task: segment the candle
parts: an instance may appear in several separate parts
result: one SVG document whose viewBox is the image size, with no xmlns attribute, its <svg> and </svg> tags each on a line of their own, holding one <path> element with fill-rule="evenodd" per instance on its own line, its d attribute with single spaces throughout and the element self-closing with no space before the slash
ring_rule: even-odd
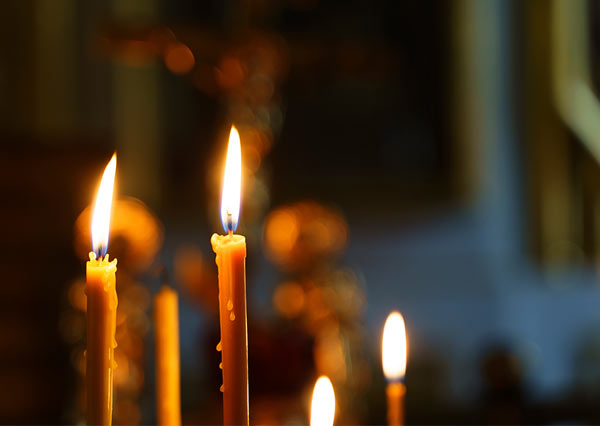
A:
<svg viewBox="0 0 600 426">
<path fill-rule="evenodd" d="M 93 250 L 89 255 L 86 271 L 86 285 L 85 289 L 87 305 L 86 314 L 86 325 L 87 331 L 86 342 L 86 381 L 87 425 L 110 425 L 112 421 L 113 381 L 113 370 L 116 366 L 114 358 L 117 301 L 116 284 L 116 259 L 110 261 L 107 253 L 108 245 L 109 227 L 116 167 L 116 153 L 108 164 L 104 172 L 98 192 L 92 218 L 92 242 Z"/>
<path fill-rule="evenodd" d="M 329 378 L 325 376 L 321 376 L 317 381 L 314 388 L 312 397 L 310 419 L 310 426 L 332 426 L 334 421 L 335 413 L 335 393 L 331 382 Z"/>
<path fill-rule="evenodd" d="M 178 313 L 178 299 L 176 291 L 164 285 L 154 299 L 155 344 L 156 358 L 156 377 L 157 387 L 156 392 L 158 425 L 171 426 L 177 426 L 181 424 L 180 398 L 180 359 Z"/>
<path fill-rule="evenodd" d="M 219 301 L 221 340 L 217 347 L 222 353 L 222 367 L 223 384 L 221 388 L 223 395 L 223 421 L 225 425 L 248 425 L 249 421 L 247 345 L 246 281 L 245 272 L 246 242 L 244 236 L 235 234 L 239 216 L 241 185 L 241 151 L 239 134 L 233 126 L 230 133 L 224 177 L 221 205 L 221 219 L 227 235 L 223 236 L 212 234 L 211 243 L 216 256 L 216 263 L 218 267 Z"/>
<path fill-rule="evenodd" d="M 405 386 L 403 382 L 406 370 L 407 346 L 404 319 L 400 313 L 394 311 L 387 318 L 384 328 L 382 342 L 382 362 L 384 374 L 388 382 L 386 390 L 387 400 L 387 416 L 389 425 L 403 425 L 404 419 L 404 398 L 406 390 Z"/>
</svg>

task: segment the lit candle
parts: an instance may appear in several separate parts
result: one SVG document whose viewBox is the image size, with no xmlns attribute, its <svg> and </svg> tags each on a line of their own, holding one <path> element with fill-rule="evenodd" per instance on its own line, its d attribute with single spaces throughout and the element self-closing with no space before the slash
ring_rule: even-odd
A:
<svg viewBox="0 0 600 426">
<path fill-rule="evenodd" d="M 154 299 L 155 344 L 156 358 L 156 383 L 157 411 L 158 425 L 165 426 L 177 426 L 181 424 L 180 394 L 180 358 L 178 312 L 178 302 L 177 291 L 164 285 Z"/>
<path fill-rule="evenodd" d="M 403 382 L 406 370 L 407 346 L 405 327 L 404 319 L 400 313 L 394 311 L 387 318 L 384 328 L 382 342 L 382 362 L 384 374 L 388 382 L 386 390 L 387 398 L 387 416 L 389 425 L 403 425 L 404 419 L 404 398 L 406 390 L 405 386 Z"/>
<path fill-rule="evenodd" d="M 234 234 L 239 219 L 241 184 L 241 151 L 239 135 L 236 129 L 232 127 L 230 135 L 224 177 L 221 205 L 221 219 L 227 236 L 212 234 L 211 243 L 216 256 L 216 263 L 218 267 L 219 297 L 221 340 L 217 347 L 222 353 L 222 367 L 223 384 L 221 389 L 223 393 L 223 421 L 225 425 L 248 425 L 249 419 L 247 346 L 248 348 L 246 298 L 246 279 L 245 268 L 246 244 L 244 236 Z"/>
<path fill-rule="evenodd" d="M 321 376 L 317 381 L 314 388 L 312 397 L 310 417 L 310 426 L 332 426 L 334 421 L 335 413 L 335 395 L 333 387 L 329 378 L 325 376 Z"/>
<path fill-rule="evenodd" d="M 114 358 L 116 317 L 117 304 L 116 281 L 116 259 L 110 261 L 107 253 L 108 245 L 109 227 L 116 167 L 116 153 L 107 165 L 102 178 L 94 207 L 91 227 L 93 251 L 89 255 L 86 271 L 86 285 L 85 290 L 87 303 L 86 316 L 87 329 L 86 366 L 87 425 L 110 425 L 112 421 L 113 387 L 113 371 L 116 366 Z"/>
</svg>

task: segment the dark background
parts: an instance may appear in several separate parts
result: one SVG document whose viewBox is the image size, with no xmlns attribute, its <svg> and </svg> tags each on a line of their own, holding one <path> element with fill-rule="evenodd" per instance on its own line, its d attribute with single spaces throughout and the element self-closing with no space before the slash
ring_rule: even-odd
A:
<svg viewBox="0 0 600 426">
<path fill-rule="evenodd" d="M 0 423 L 71 424 L 82 420 L 80 360 L 84 339 L 75 293 L 84 278 L 87 234 L 73 224 L 92 200 L 101 172 L 115 149 L 118 155 L 117 190 L 119 197 L 135 197 L 151 223 L 142 227 L 138 213 L 122 214 L 121 234 L 113 235 L 109 251 L 119 258 L 119 308 L 129 320 L 120 367 L 126 376 L 116 389 L 115 424 L 155 423 L 151 295 L 166 281 L 180 292 L 183 421 L 188 424 L 220 423 L 215 266 L 209 243 L 211 233 L 221 231 L 218 206 L 223 157 L 230 124 L 240 127 L 245 168 L 240 232 L 248 237 L 248 262 L 251 423 L 296 424 L 308 421 L 308 397 L 317 374 L 331 374 L 337 392 L 339 424 L 375 424 L 385 422 L 384 382 L 379 363 L 380 332 L 388 312 L 398 308 L 406 318 L 410 349 L 407 376 L 407 422 L 417 424 L 598 423 L 600 388 L 600 294 L 596 272 L 600 250 L 600 137 L 598 1 L 538 1 L 466 0 L 444 1 L 262 1 L 8 0 L 0 4 L 0 154 L 2 294 L 0 298 Z M 300 308 L 293 302 L 298 293 L 304 302 Z"/>
</svg>

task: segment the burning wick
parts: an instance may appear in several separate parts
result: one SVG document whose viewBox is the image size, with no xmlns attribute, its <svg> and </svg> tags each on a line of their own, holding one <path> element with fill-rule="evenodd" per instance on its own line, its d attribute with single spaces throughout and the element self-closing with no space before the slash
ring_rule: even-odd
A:
<svg viewBox="0 0 600 426">
<path fill-rule="evenodd" d="M 232 236 L 234 231 L 233 228 L 234 228 L 233 221 L 232 213 L 228 211 L 227 214 L 227 225 L 228 235 L 231 236 Z"/>
</svg>

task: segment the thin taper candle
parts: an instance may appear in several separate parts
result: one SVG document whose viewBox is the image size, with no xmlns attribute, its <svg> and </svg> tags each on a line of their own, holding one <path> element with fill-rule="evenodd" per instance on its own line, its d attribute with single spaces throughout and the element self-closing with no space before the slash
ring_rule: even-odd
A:
<svg viewBox="0 0 600 426">
<path fill-rule="evenodd" d="M 245 262 L 246 254 L 245 236 L 234 234 L 239 218 L 241 175 L 241 151 L 239 135 L 236 129 L 232 127 L 230 135 L 224 178 L 224 183 L 221 204 L 221 219 L 227 236 L 214 234 L 210 240 L 216 256 L 216 263 L 218 267 L 219 301 L 221 340 L 216 348 L 222 352 L 222 367 L 223 384 L 221 389 L 223 393 L 223 424 L 228 425 L 249 425 L 248 376 L 248 351 Z"/>
<path fill-rule="evenodd" d="M 112 421 L 113 391 L 113 371 L 116 366 L 114 358 L 114 350 L 117 345 L 115 338 L 117 305 L 116 280 L 116 259 L 110 261 L 107 253 L 110 217 L 116 168 L 116 154 L 106 167 L 99 189 L 92 217 L 92 241 L 93 249 L 90 253 L 86 268 L 86 416 L 88 425 L 111 425 Z"/>
<path fill-rule="evenodd" d="M 181 426 L 180 387 L 180 355 L 178 309 L 178 296 L 176 290 L 164 285 L 154 299 L 155 348 L 156 358 L 156 390 L 157 418 L 159 426 Z"/>
</svg>

